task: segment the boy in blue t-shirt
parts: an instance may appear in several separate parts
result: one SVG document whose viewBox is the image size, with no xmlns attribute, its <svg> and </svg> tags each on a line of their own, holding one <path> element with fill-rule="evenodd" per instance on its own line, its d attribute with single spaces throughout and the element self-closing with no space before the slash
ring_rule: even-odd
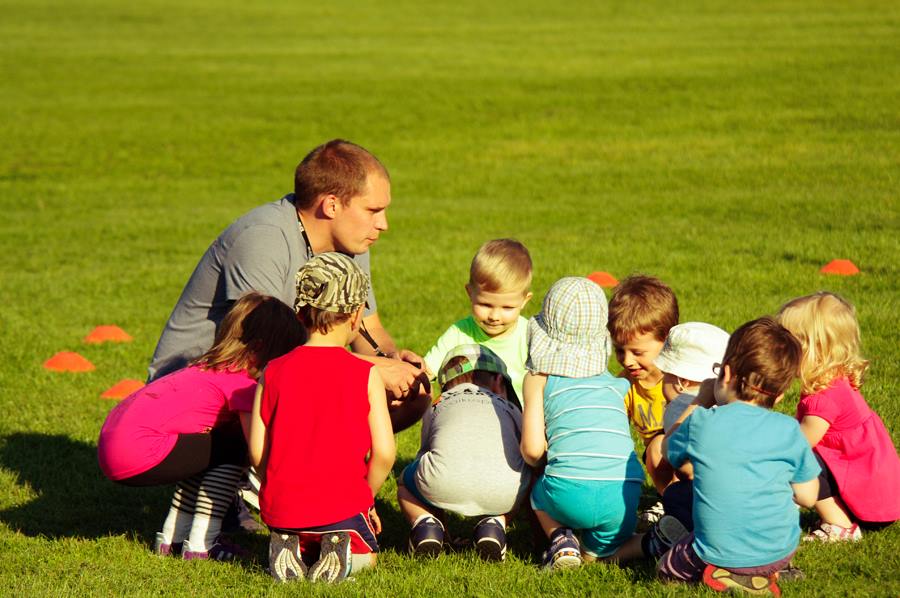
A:
<svg viewBox="0 0 900 598">
<path fill-rule="evenodd" d="M 717 591 L 733 588 L 778 594 L 777 572 L 787 566 L 799 543 L 800 534 L 798 504 L 809 508 L 817 499 L 819 467 L 795 419 L 771 411 L 796 376 L 801 356 L 800 344 L 785 328 L 766 316 L 742 325 L 731 336 L 716 380 L 706 380 L 695 402 L 685 411 L 664 441 L 663 451 L 676 469 L 690 462 L 694 473 L 693 514 L 694 532 L 674 545 L 659 561 L 658 575 L 668 581 L 702 582 Z"/>
</svg>

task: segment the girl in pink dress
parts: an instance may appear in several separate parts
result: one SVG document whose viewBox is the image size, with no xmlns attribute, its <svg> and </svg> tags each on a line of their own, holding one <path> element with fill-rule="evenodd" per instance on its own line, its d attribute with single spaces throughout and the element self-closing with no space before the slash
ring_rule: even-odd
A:
<svg viewBox="0 0 900 598">
<path fill-rule="evenodd" d="M 853 306 L 834 293 L 820 292 L 792 300 L 781 308 L 778 320 L 802 342 L 803 354 L 800 370 L 801 398 L 797 411 L 797 418 L 822 467 L 819 496 L 815 507 L 821 519 L 819 526 L 804 539 L 830 541 L 859 540 L 862 528 L 877 529 L 900 519 L 900 458 L 881 419 L 868 405 L 859 391 L 868 363 L 860 354 L 860 333 Z"/>
<path fill-rule="evenodd" d="M 234 498 L 239 480 L 249 465 L 246 437 L 258 377 L 268 361 L 286 353 L 303 342 L 306 334 L 291 308 L 274 298 L 251 292 L 237 300 L 217 330 L 214 346 L 189 366 L 158 379 L 132 394 L 110 412 L 101 430 L 98 443 L 98 461 L 103 473 L 111 480 L 130 486 L 151 486 L 178 483 L 170 510 L 161 532 L 156 534 L 155 552 L 164 556 L 180 551 L 183 559 L 231 560 L 241 549 L 219 538 L 224 514 Z"/>
</svg>

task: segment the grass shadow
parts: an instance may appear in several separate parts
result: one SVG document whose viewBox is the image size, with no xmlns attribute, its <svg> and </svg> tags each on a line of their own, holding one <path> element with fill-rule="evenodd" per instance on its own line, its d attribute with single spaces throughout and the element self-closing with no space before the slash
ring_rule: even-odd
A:
<svg viewBox="0 0 900 598">
<path fill-rule="evenodd" d="M 32 500 L 0 510 L 0 521 L 28 536 L 97 538 L 109 535 L 132 534 L 150 546 L 153 536 L 165 514 L 174 487 L 132 488 L 115 484 L 104 477 L 98 466 L 95 444 L 77 441 L 66 436 L 31 433 L 16 433 L 0 438 L 0 466 L 17 475 L 19 485 L 28 487 L 37 496 Z"/>
</svg>

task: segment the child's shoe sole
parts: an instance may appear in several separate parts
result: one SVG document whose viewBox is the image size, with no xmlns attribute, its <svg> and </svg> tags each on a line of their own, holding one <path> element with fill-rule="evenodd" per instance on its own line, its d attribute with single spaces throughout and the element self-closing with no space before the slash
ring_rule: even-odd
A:
<svg viewBox="0 0 900 598">
<path fill-rule="evenodd" d="M 350 573 L 351 559 L 351 542 L 349 534 L 345 532 L 323 534 L 321 541 L 321 547 L 319 560 L 309 568 L 308 579 L 312 581 L 323 581 L 329 583 L 337 583 L 346 579 Z"/>
<path fill-rule="evenodd" d="M 280 582 L 285 582 L 305 579 L 308 570 L 302 560 L 299 545 L 299 537 L 295 535 L 272 533 L 270 537 L 269 552 L 269 571 L 273 578 Z"/>
<path fill-rule="evenodd" d="M 753 595 L 766 595 L 780 597 L 782 592 L 776 582 L 777 574 L 769 577 L 763 576 L 737 575 L 725 569 L 719 568 L 713 565 L 707 565 L 703 574 L 703 583 L 717 592 L 735 590 Z"/>
</svg>

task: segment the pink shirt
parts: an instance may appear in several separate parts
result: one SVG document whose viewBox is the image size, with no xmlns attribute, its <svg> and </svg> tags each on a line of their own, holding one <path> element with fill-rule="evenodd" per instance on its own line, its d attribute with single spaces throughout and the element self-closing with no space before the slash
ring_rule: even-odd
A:
<svg viewBox="0 0 900 598">
<path fill-rule="evenodd" d="M 827 421 L 831 426 L 814 449 L 824 460 L 836 481 L 841 498 L 858 519 L 872 523 L 900 520 L 900 458 L 881 419 L 868 405 L 858 390 L 854 389 L 846 378 L 838 378 L 825 390 L 802 397 L 797 410 L 797 419 L 801 420 L 806 416 L 817 416 Z"/>
<path fill-rule="evenodd" d="M 180 433 L 207 433 L 214 427 L 234 421 L 240 412 L 251 412 L 257 383 L 246 371 L 236 372 L 204 370 L 193 365 L 158 379 L 129 396 L 110 412 L 101 430 L 98 443 L 98 459 L 102 471 L 111 480 L 122 480 L 144 472 L 159 464 L 173 448 Z"/>
</svg>

